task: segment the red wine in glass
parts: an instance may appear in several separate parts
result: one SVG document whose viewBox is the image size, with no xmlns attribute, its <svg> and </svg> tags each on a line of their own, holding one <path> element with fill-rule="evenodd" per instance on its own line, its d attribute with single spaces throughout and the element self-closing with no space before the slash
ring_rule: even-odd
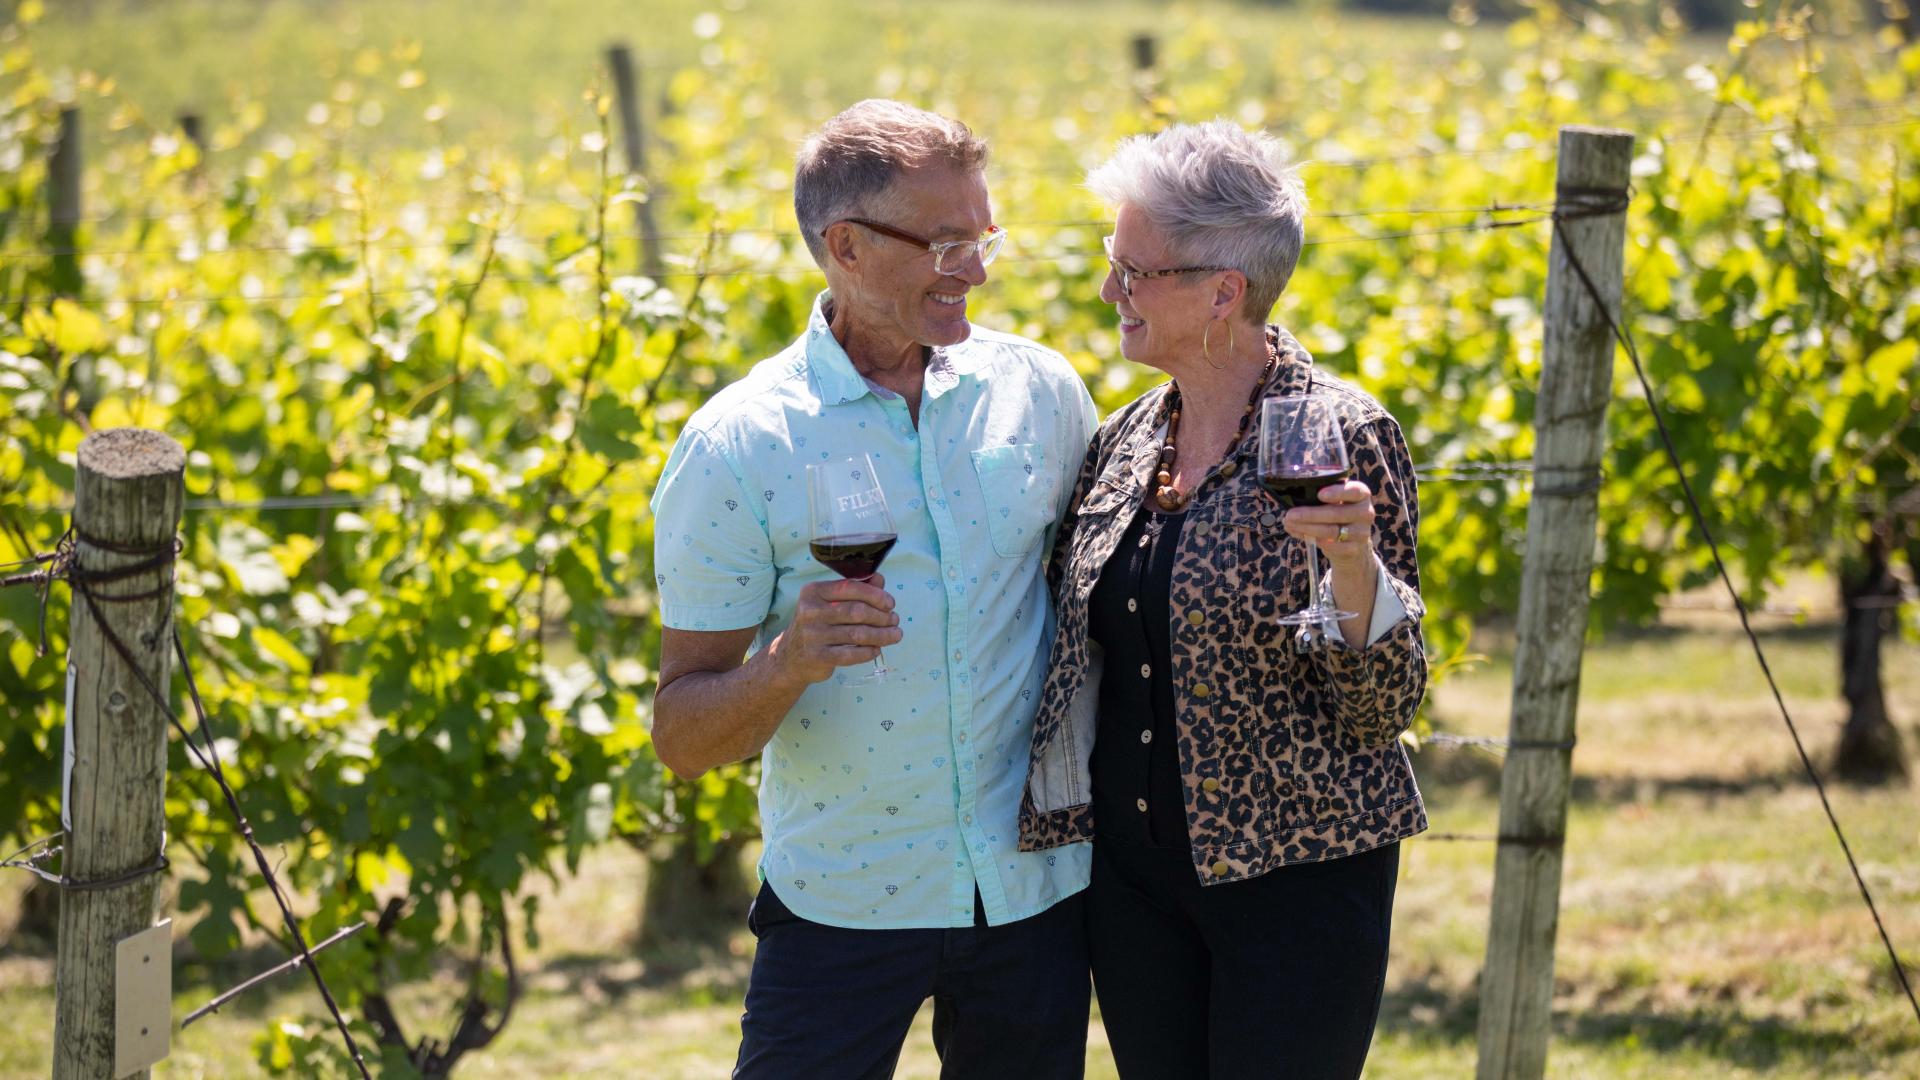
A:
<svg viewBox="0 0 1920 1080">
<path fill-rule="evenodd" d="M 815 560 L 845 579 L 864 580 L 872 578 L 897 541 L 897 532 L 870 456 L 861 454 L 807 466 L 811 526 L 810 549 Z M 887 673 L 883 654 L 876 654 L 871 672 L 857 675 L 844 668 L 834 678 L 844 686 L 883 681 Z"/>
<path fill-rule="evenodd" d="M 1338 416 L 1330 400 L 1306 396 L 1284 396 L 1262 401 L 1258 458 L 1261 483 L 1285 505 L 1321 505 L 1317 493 L 1323 488 L 1344 481 L 1352 472 Z M 1356 615 L 1321 602 L 1318 544 L 1309 543 L 1307 553 L 1309 600 L 1307 608 L 1279 618 L 1280 624 L 1297 627 L 1296 644 L 1304 652 L 1323 641 L 1329 624 Z"/>
<path fill-rule="evenodd" d="M 811 552 L 815 559 L 844 578 L 865 581 L 873 576 L 897 540 L 897 534 L 870 532 L 816 538 L 811 541 Z"/>
<path fill-rule="evenodd" d="M 1279 472 L 1262 475 L 1261 480 L 1264 487 L 1284 503 L 1291 505 L 1318 505 L 1318 491 L 1325 487 L 1342 483 L 1352 475 L 1351 468 L 1337 471 L 1312 470 L 1296 473 Z"/>
</svg>

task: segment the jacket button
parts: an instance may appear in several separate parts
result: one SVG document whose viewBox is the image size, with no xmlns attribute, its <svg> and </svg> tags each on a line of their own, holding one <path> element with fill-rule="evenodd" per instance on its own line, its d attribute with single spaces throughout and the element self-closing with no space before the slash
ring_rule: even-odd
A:
<svg viewBox="0 0 1920 1080">
<path fill-rule="evenodd" d="M 1223 478 L 1231 478 L 1237 470 L 1237 462 L 1229 461 L 1220 466 L 1219 473 Z"/>
<path fill-rule="evenodd" d="M 1151 678 L 1151 668 L 1149 664 L 1143 663 L 1140 668 L 1140 673 L 1143 678 Z"/>
<path fill-rule="evenodd" d="M 1211 869 L 1213 876 L 1218 877 L 1223 877 L 1227 875 L 1230 869 L 1229 865 L 1225 860 L 1213 862 Z"/>
<path fill-rule="evenodd" d="M 1193 530 L 1196 535 L 1204 537 L 1209 533 L 1210 529 L 1209 523 L 1205 521 L 1200 521 L 1194 525 Z"/>
<path fill-rule="evenodd" d="M 1265 512 L 1260 515 L 1259 522 L 1262 527 L 1269 528 L 1273 527 L 1277 521 L 1276 515 L 1270 512 Z"/>
<path fill-rule="evenodd" d="M 1204 791 L 1210 793 L 1216 792 L 1220 786 L 1219 780 L 1215 778 L 1209 777 L 1203 780 L 1201 786 Z"/>
<path fill-rule="evenodd" d="M 1141 812 L 1146 812 L 1148 808 L 1147 801 L 1143 798 L 1138 798 L 1136 802 L 1137 809 Z"/>
<path fill-rule="evenodd" d="M 1187 619 L 1190 624 L 1197 627 L 1202 624 L 1205 620 L 1203 613 L 1196 609 L 1190 610 L 1187 614 Z"/>
<path fill-rule="evenodd" d="M 1193 696 L 1204 699 L 1210 696 L 1211 691 L 1209 685 L 1205 683 L 1198 683 L 1193 686 L 1192 690 Z"/>
<path fill-rule="evenodd" d="M 1127 600 L 1127 610 L 1131 613 L 1136 612 L 1138 607 L 1137 601 L 1134 597 Z"/>
</svg>

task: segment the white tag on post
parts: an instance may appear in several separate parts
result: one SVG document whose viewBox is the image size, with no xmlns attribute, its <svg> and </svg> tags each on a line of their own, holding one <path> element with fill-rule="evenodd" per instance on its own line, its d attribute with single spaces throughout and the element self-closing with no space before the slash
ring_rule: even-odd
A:
<svg viewBox="0 0 1920 1080">
<path fill-rule="evenodd" d="M 115 1050 L 112 1076 L 117 1080 L 154 1065 L 169 1056 L 171 1027 L 171 918 L 116 942 L 115 969 Z"/>
<path fill-rule="evenodd" d="M 63 717 L 63 759 L 61 793 L 61 818 L 63 830 L 70 832 L 73 828 L 69 809 L 72 801 L 71 780 L 75 761 L 73 720 L 77 670 L 76 666 L 70 658 L 66 668 L 65 711 Z"/>
</svg>

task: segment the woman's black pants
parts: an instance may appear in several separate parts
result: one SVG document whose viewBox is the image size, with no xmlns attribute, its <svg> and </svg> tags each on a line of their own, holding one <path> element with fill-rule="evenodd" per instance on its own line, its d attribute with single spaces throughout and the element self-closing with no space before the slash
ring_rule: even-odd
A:
<svg viewBox="0 0 1920 1080">
<path fill-rule="evenodd" d="M 1346 858 L 1279 868 L 1253 879 L 1202 887 L 1187 850 L 1096 839 L 1087 911 L 1094 988 L 1121 1080 L 1279 1080 L 1345 1080 L 1361 1075 L 1382 998 L 1398 860 L 1398 843 Z"/>
</svg>

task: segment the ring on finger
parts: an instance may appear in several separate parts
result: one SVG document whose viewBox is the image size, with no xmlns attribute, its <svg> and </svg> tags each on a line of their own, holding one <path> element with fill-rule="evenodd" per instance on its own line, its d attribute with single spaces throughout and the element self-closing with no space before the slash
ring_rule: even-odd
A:
<svg viewBox="0 0 1920 1080">
<path fill-rule="evenodd" d="M 1339 527 L 1336 534 L 1336 541 L 1344 543 L 1350 540 L 1350 526 L 1344 522 Z"/>
</svg>

